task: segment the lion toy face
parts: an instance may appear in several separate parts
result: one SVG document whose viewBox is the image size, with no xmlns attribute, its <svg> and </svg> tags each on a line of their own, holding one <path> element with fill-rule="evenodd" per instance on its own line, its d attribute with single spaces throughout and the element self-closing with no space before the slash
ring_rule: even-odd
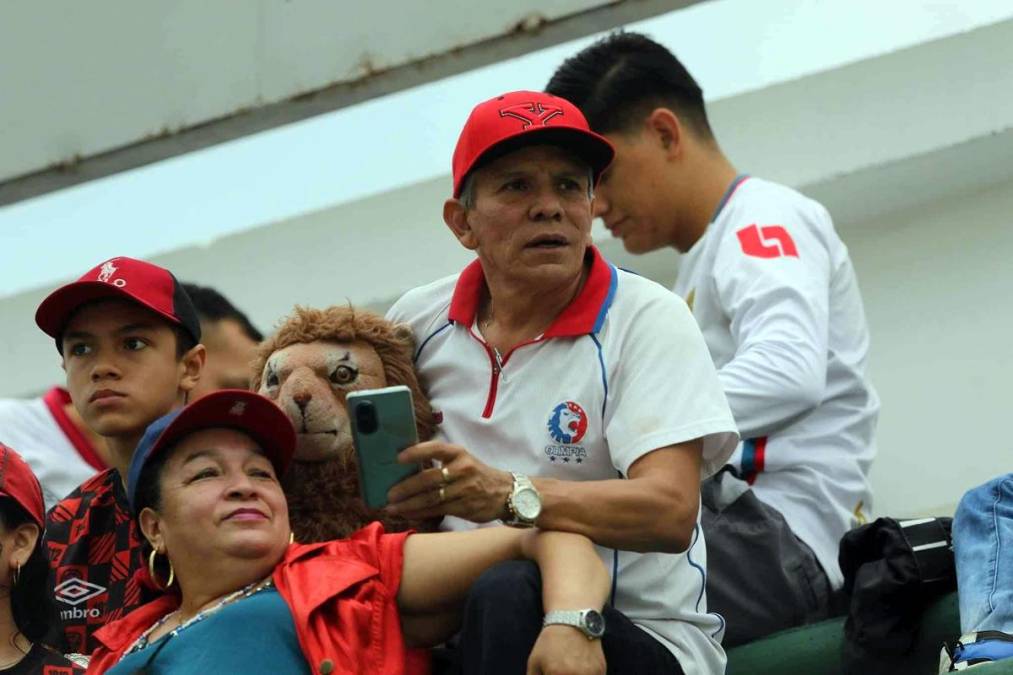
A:
<svg viewBox="0 0 1013 675">
<path fill-rule="evenodd" d="M 388 532 L 410 529 L 434 532 L 440 519 L 412 523 L 366 507 L 359 490 L 357 464 L 345 403 L 348 392 L 403 384 L 411 390 L 419 440 L 429 440 L 434 432 L 434 418 L 430 404 L 420 389 L 412 359 L 414 344 L 410 328 L 390 323 L 378 315 L 345 307 L 333 307 L 323 310 L 299 308 L 258 349 L 258 356 L 253 365 L 251 388 L 276 402 L 288 415 L 297 431 L 298 443 L 294 461 L 281 481 L 289 506 L 290 522 L 298 542 L 325 541 L 345 536 L 372 521 L 380 520 Z"/>
<path fill-rule="evenodd" d="M 315 462 L 337 459 L 348 462 L 352 439 L 345 403 L 346 395 L 352 391 L 383 387 L 388 385 L 380 357 L 370 344 L 361 340 L 348 343 L 325 341 L 292 344 L 273 353 L 264 366 L 259 393 L 275 401 L 292 420 L 298 435 L 298 445 L 294 460 L 302 462 Z"/>
<path fill-rule="evenodd" d="M 294 460 L 298 463 L 338 460 L 354 468 L 355 459 L 345 400 L 348 392 L 394 385 L 407 385 L 412 392 L 420 441 L 432 437 L 433 419 L 431 407 L 419 388 L 412 361 L 413 339 L 410 328 L 394 325 L 375 314 L 346 307 L 332 307 L 323 310 L 300 308 L 282 324 L 278 331 L 260 346 L 258 359 L 254 364 L 253 389 L 274 401 L 288 414 L 298 434 L 298 445 Z"/>
</svg>

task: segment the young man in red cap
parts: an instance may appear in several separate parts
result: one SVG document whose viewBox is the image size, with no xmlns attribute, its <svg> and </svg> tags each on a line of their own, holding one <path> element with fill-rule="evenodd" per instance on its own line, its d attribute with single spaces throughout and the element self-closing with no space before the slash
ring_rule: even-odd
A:
<svg viewBox="0 0 1013 675">
<path fill-rule="evenodd" d="M 0 426 L 5 441 L 15 447 L 32 468 L 41 483 L 46 505 L 50 507 L 97 473 L 109 468 L 111 461 L 104 439 L 85 424 L 64 387 L 53 387 L 40 397 L 24 399 L 0 399 Z M 190 298 L 200 320 L 201 335 L 208 354 L 205 368 L 197 388 L 190 395 L 191 400 L 223 388 L 247 388 L 249 384 L 249 363 L 253 358 L 255 347 L 264 337 L 245 314 L 214 288 L 183 282 L 183 287 Z"/>
<path fill-rule="evenodd" d="M 576 651 L 590 639 L 602 650 L 611 672 L 722 673 L 721 618 L 708 613 L 704 592 L 706 557 L 698 514 L 700 478 L 721 467 L 736 445 L 735 427 L 702 336 L 684 302 L 657 284 L 608 264 L 590 241 L 594 185 L 613 157 L 612 145 L 590 130 L 582 114 L 566 100 L 539 92 L 518 91 L 478 104 L 467 120 L 455 150 L 453 195 L 443 206 L 444 221 L 463 246 L 477 253 L 477 259 L 459 274 L 411 291 L 397 302 L 387 316 L 410 325 L 417 340 L 416 367 L 432 404 L 444 413 L 437 439 L 405 450 L 400 461 L 438 460 L 441 464 L 402 481 L 390 491 L 391 511 L 411 518 L 444 515 L 446 525 L 456 530 L 499 519 L 514 525 L 577 532 L 592 539 L 612 573 L 612 593 L 602 616 L 586 606 L 543 614 L 538 571 L 524 563 L 505 563 L 487 572 L 472 588 L 458 650 L 466 672 L 521 673 L 534 640 L 551 639 Z"/>
<path fill-rule="evenodd" d="M 106 441 L 110 468 L 89 479 L 50 510 L 47 519 L 47 535 L 65 651 L 90 653 L 95 645 L 91 638 L 94 631 L 138 606 L 145 600 L 141 583 L 144 567 L 140 557 L 140 538 L 130 514 L 123 481 L 136 446 L 149 423 L 184 403 L 199 380 L 206 356 L 197 313 L 181 285 L 169 271 L 147 262 L 119 256 L 98 265 L 76 281 L 53 292 L 39 305 L 35 322 L 53 339 L 62 358 L 71 400 L 85 423 Z"/>
</svg>

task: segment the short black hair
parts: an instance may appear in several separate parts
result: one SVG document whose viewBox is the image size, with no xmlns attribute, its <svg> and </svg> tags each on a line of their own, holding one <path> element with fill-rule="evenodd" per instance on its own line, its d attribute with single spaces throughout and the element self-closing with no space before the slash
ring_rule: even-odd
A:
<svg viewBox="0 0 1013 675">
<path fill-rule="evenodd" d="M 622 132 L 628 130 L 656 107 L 670 107 L 700 135 L 708 140 L 714 137 L 707 119 L 702 89 L 685 67 L 667 48 L 640 33 L 619 31 L 602 38 L 563 62 L 553 75 L 546 87 L 546 92 L 569 100 L 583 112 L 591 128 L 600 133 Z"/>
<path fill-rule="evenodd" d="M 216 322 L 224 320 L 233 320 L 239 323 L 244 333 L 252 340 L 259 343 L 264 339 L 263 334 L 252 324 L 247 315 L 234 306 L 228 299 L 215 289 L 191 283 L 182 283 L 183 288 L 189 296 L 202 322 Z"/>
<path fill-rule="evenodd" d="M 176 354 L 177 360 L 182 360 L 183 356 L 198 344 L 188 330 L 177 324 L 170 324 L 176 336 Z"/>
<path fill-rule="evenodd" d="M 50 565 L 41 530 L 34 549 L 26 562 L 21 568 L 17 583 L 11 584 L 10 597 L 13 620 L 18 630 L 31 642 L 42 642 L 55 622 L 56 617 L 49 577 Z M 0 522 L 6 530 L 12 530 L 26 523 L 35 523 L 34 519 L 17 502 L 4 496 L 0 501 Z"/>
</svg>

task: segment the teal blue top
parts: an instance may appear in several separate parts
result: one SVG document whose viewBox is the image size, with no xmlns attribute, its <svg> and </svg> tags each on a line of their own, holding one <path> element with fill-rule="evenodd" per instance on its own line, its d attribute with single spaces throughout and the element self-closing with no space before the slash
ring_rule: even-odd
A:
<svg viewBox="0 0 1013 675">
<path fill-rule="evenodd" d="M 148 674 L 169 673 L 176 675 L 205 675 L 209 673 L 277 674 L 284 673 L 311 675 L 310 668 L 301 650 L 290 610 L 275 588 L 271 586 L 252 595 L 234 602 L 181 630 L 176 636 L 166 635 L 138 651 L 126 655 L 113 667 L 107 671 L 108 675 L 132 675 L 142 669 Z"/>
</svg>

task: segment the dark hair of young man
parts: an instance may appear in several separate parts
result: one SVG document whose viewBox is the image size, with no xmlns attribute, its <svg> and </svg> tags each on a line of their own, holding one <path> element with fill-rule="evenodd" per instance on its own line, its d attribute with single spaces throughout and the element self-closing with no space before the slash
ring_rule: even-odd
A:
<svg viewBox="0 0 1013 675">
<path fill-rule="evenodd" d="M 577 106 L 584 114 L 592 128 L 601 134 L 626 131 L 657 107 L 669 107 L 703 139 L 713 139 L 713 134 L 707 120 L 702 89 L 678 59 L 666 48 L 641 34 L 633 32 L 615 32 L 599 40 L 566 60 L 556 71 L 546 87 L 546 92 L 565 98 Z"/>
<path fill-rule="evenodd" d="M 181 283 L 183 288 L 189 296 L 202 322 L 216 322 L 226 320 L 232 320 L 237 322 L 248 337 L 255 342 L 262 342 L 263 334 L 252 324 L 247 315 L 234 306 L 231 302 L 215 289 L 191 283 Z"/>
<path fill-rule="evenodd" d="M 46 636 L 55 619 L 55 611 L 48 580 L 50 566 L 41 531 L 36 545 L 28 560 L 21 568 L 17 583 L 12 584 L 10 591 L 11 610 L 16 627 L 30 642 L 38 642 Z M 26 511 L 10 498 L 0 498 L 0 523 L 9 531 L 25 523 L 34 522 Z"/>
</svg>

